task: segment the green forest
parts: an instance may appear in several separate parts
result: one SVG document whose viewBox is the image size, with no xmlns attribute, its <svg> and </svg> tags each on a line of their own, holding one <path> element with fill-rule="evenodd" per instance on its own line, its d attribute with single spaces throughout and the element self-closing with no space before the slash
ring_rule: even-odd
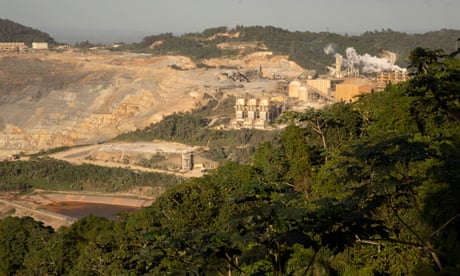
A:
<svg viewBox="0 0 460 276">
<path fill-rule="evenodd" d="M 0 19 L 0 42 L 24 42 L 27 46 L 31 47 L 32 42 L 47 42 L 51 45 L 57 45 L 56 41 L 48 34 L 44 32 L 22 25 L 7 19 Z"/>
<path fill-rule="evenodd" d="M 206 29 L 201 32 L 176 35 L 170 32 L 163 33 L 147 36 L 137 43 L 120 43 L 124 46 L 111 50 L 118 51 L 129 51 L 147 53 L 154 55 L 163 55 L 167 54 L 188 56 L 200 65 L 201 59 L 230 56 L 234 56 L 260 50 L 267 50 L 272 51 L 276 54 L 286 55 L 302 67 L 316 70 L 320 73 L 326 73 L 326 67 L 335 62 L 334 55 L 326 55 L 324 49 L 330 44 L 337 53 L 344 54 L 347 47 L 354 47 L 360 55 L 367 53 L 374 56 L 379 56 L 385 51 L 391 51 L 397 55 L 396 64 L 405 68 L 409 63 L 407 57 L 412 49 L 419 47 L 433 49 L 441 49 L 446 52 L 455 51 L 456 43 L 455 38 L 460 37 L 460 30 L 445 29 L 423 33 L 406 33 L 390 29 L 372 30 L 359 34 L 340 34 L 328 32 L 292 31 L 272 26 L 246 26 L 238 25 L 233 28 L 223 27 L 215 27 Z M 33 41 L 48 42 L 51 46 L 58 44 L 49 34 L 14 22 L 7 19 L 0 19 L 0 42 L 25 42 L 29 47 Z M 75 47 L 85 49 L 95 46 L 104 46 L 99 43 L 86 40 L 74 44 Z M 231 46 L 225 49 L 218 46 L 222 43 L 227 43 Z M 220 35 L 229 34 L 230 36 Z"/>
<path fill-rule="evenodd" d="M 405 68 L 409 63 L 407 57 L 412 49 L 418 47 L 442 50 L 448 52 L 454 51 L 456 46 L 455 39 L 460 37 L 460 30 L 451 30 L 447 29 L 419 34 L 412 34 L 386 29 L 370 31 L 357 35 L 339 34 L 327 32 L 316 33 L 307 31 L 303 32 L 299 31 L 292 32 L 288 30 L 271 26 L 237 26 L 232 29 L 224 27 L 209 28 L 200 33 L 189 33 L 176 36 L 170 33 L 147 36 L 140 42 L 127 45 L 120 50 L 127 50 L 149 52 L 155 55 L 174 54 L 189 56 L 198 62 L 202 59 L 234 55 L 260 50 L 269 50 L 277 54 L 286 55 L 292 60 L 304 68 L 316 70 L 321 73 L 326 72 L 326 66 L 333 64 L 335 60 L 334 55 L 326 55 L 324 49 L 330 44 L 337 53 L 344 54 L 347 47 L 354 47 L 360 55 L 367 53 L 374 56 L 379 56 L 385 51 L 390 51 L 395 53 L 397 57 L 396 63 Z M 247 43 L 243 50 L 238 47 L 223 49 L 217 46 L 223 42 L 236 45 Z M 223 33 L 234 34 L 238 33 L 239 37 L 218 36 Z M 149 47 L 158 43 L 155 47 Z"/>
<path fill-rule="evenodd" d="M 285 113 L 281 120 L 289 125 L 268 141 L 261 141 L 248 164 L 229 162 L 201 178 L 194 178 L 172 187 L 149 207 L 115 221 L 93 216 L 84 217 L 70 226 L 54 230 L 30 218 L 7 217 L 0 221 L 0 273 L 6 275 L 297 275 L 460 275 L 460 63 L 457 52 L 448 55 L 444 51 L 415 48 L 409 55 L 411 78 L 408 82 L 388 87 L 386 91 L 364 96 L 354 103 L 337 103 L 324 109 Z M 21 175 L 22 166 L 18 166 L 12 174 Z M 28 174 L 27 178 L 35 179 L 35 175 Z"/>
<path fill-rule="evenodd" d="M 69 191 L 84 191 L 113 192 L 126 191 L 136 186 L 144 186 L 170 188 L 182 182 L 182 178 L 171 175 L 149 172 L 141 172 L 123 168 L 117 168 L 103 167 L 89 164 L 73 165 L 67 162 L 54 159 L 45 156 L 40 158 L 34 157 L 30 160 L 26 161 L 6 161 L 0 162 L 0 192 L 17 192 L 22 193 L 37 189 Z"/>
</svg>

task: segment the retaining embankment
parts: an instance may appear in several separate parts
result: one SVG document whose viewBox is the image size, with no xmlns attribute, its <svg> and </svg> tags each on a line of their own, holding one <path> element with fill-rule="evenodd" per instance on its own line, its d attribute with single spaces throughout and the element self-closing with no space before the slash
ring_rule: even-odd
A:
<svg viewBox="0 0 460 276">
<path fill-rule="evenodd" d="M 143 207 L 152 205 L 153 200 L 140 199 L 128 198 L 115 197 L 101 196 L 88 195 L 66 194 L 43 194 L 42 196 L 48 200 L 52 202 L 59 202 L 66 201 L 81 202 L 102 204 L 115 205 L 127 206 L 134 207 Z"/>
<path fill-rule="evenodd" d="M 0 203 L 9 206 L 26 211 L 27 212 L 33 217 L 39 220 L 41 219 L 36 217 L 38 216 L 36 215 L 47 217 L 45 218 L 57 220 L 64 222 L 66 224 L 70 224 L 76 221 L 77 219 L 72 217 L 63 215 L 61 214 L 50 212 L 46 210 L 33 208 L 17 203 L 7 200 L 0 199 Z"/>
</svg>

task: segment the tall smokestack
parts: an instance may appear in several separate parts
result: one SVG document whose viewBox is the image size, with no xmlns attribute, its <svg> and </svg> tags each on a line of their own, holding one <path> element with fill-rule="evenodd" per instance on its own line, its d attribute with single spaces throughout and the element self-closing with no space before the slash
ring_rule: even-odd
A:
<svg viewBox="0 0 460 276">
<path fill-rule="evenodd" d="M 337 54 L 335 55 L 336 59 L 336 77 L 339 78 L 343 77 L 342 74 L 341 68 L 342 64 L 343 58 L 340 54 Z"/>
</svg>

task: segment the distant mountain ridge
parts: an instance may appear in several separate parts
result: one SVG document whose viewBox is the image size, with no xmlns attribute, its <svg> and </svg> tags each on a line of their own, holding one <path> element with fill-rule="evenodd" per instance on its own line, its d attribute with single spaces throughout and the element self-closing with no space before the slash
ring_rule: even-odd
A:
<svg viewBox="0 0 460 276">
<path fill-rule="evenodd" d="M 128 43 L 119 50 L 149 53 L 158 56 L 172 54 L 186 56 L 199 63 L 200 60 L 228 56 L 235 56 L 261 50 L 267 50 L 272 51 L 276 54 L 285 55 L 304 68 L 316 70 L 321 73 L 327 72 L 327 66 L 331 66 L 335 61 L 334 52 L 344 55 L 347 48 L 352 47 L 361 55 L 368 54 L 372 56 L 380 56 L 384 53 L 389 51 L 395 54 L 397 65 L 404 67 L 408 65 L 407 58 L 411 50 L 418 47 L 443 50 L 447 53 L 455 51 L 460 37 L 460 30 L 445 29 L 423 33 L 407 33 L 386 29 L 370 31 L 357 35 L 340 34 L 327 32 L 292 31 L 272 26 L 237 26 L 231 29 L 225 26 L 205 29 L 200 33 L 188 33 L 177 35 L 168 32 L 144 37 L 142 41 L 135 43 Z M 32 42 L 47 42 L 51 45 L 58 43 L 47 33 L 19 24 L 7 19 L 0 19 L 0 42 L 24 42 L 30 46 Z M 325 48 L 333 49 L 333 53 L 326 54 Z M 90 41 L 92 37 L 88 37 L 80 41 Z"/>
<path fill-rule="evenodd" d="M 412 34 L 386 29 L 365 32 L 360 35 L 343 35 L 327 32 L 318 33 L 306 31 L 291 31 L 271 26 L 238 26 L 235 28 L 219 27 L 207 29 L 200 33 L 191 33 L 175 36 L 170 33 L 165 33 L 146 37 L 139 43 L 133 45 L 143 51 L 149 50 L 155 54 L 172 53 L 189 56 L 196 59 L 207 58 L 236 54 L 246 51 L 269 50 L 277 54 L 288 55 L 290 59 L 305 68 L 318 70 L 323 73 L 327 67 L 335 62 L 334 52 L 344 55 L 347 48 L 352 47 L 360 54 L 368 54 L 374 56 L 379 56 L 385 52 L 390 51 L 396 54 L 396 65 L 407 67 L 407 58 L 411 50 L 418 47 L 443 50 L 447 53 L 455 51 L 457 40 L 460 36 L 460 30 L 445 29 L 418 34 Z M 149 47 L 158 41 L 162 41 L 161 45 L 153 48 Z M 234 45 L 233 49 L 223 49 L 222 45 L 230 46 Z M 238 33 L 238 36 L 218 35 L 223 33 L 232 34 Z M 334 50 L 327 54 L 325 50 L 329 46 Z M 251 49 L 247 47 L 249 43 L 256 46 Z"/>
<path fill-rule="evenodd" d="M 51 45 L 58 44 L 48 33 L 35 29 L 20 24 L 7 19 L 0 19 L 0 42 L 23 42 L 30 47 L 33 42 L 47 42 Z"/>
</svg>

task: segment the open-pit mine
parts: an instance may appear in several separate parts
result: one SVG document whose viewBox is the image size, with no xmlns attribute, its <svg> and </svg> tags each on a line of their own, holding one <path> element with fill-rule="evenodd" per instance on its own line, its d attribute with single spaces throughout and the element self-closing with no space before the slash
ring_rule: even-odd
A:
<svg viewBox="0 0 460 276">
<path fill-rule="evenodd" d="M 155 57 L 150 55 L 99 50 L 95 51 L 66 50 L 62 51 L 19 52 L 0 52 L 0 160 L 11 159 L 15 156 L 30 154 L 70 145 L 69 149 L 48 156 L 76 164 L 88 163 L 102 166 L 121 167 L 136 170 L 175 174 L 185 177 L 199 176 L 217 164 L 201 156 L 202 148 L 163 141 L 155 141 L 140 143 L 115 143 L 106 141 L 120 134 L 144 128 L 174 112 L 184 112 L 200 106 L 215 97 L 228 96 L 258 98 L 280 97 L 287 90 L 280 91 L 280 84 L 301 74 L 304 70 L 284 56 L 276 56 L 269 52 L 261 52 L 239 57 L 206 60 L 198 65 L 188 58 L 180 56 L 167 56 Z M 147 187 L 139 187 L 122 195 L 63 194 L 58 191 L 51 193 L 40 191 L 21 196 L 4 194 L 0 202 L 0 211 L 3 215 L 30 216 L 56 228 L 72 223 L 77 215 L 60 211 L 72 212 L 86 204 L 105 204 L 125 208 L 140 208 L 156 198 L 148 194 L 160 194 L 165 191 L 144 191 Z M 144 160 L 151 160 L 154 154 L 160 162 L 141 165 Z"/>
<path fill-rule="evenodd" d="M 242 95 L 260 96 L 264 93 L 274 93 L 278 91 L 280 78 L 291 79 L 301 74 L 304 70 L 286 57 L 274 55 L 270 52 L 256 53 L 241 57 L 204 60 L 200 67 L 188 58 L 180 56 L 167 56 L 155 57 L 144 54 L 113 52 L 105 50 L 89 51 L 52 51 L 32 53 L 0 53 L 0 158 L 21 152 L 30 153 L 57 147 L 102 142 L 119 134 L 142 128 L 159 121 L 166 115 L 174 112 L 187 111 L 204 103 L 204 94 L 212 97 L 218 93 L 237 96 Z"/>
</svg>

